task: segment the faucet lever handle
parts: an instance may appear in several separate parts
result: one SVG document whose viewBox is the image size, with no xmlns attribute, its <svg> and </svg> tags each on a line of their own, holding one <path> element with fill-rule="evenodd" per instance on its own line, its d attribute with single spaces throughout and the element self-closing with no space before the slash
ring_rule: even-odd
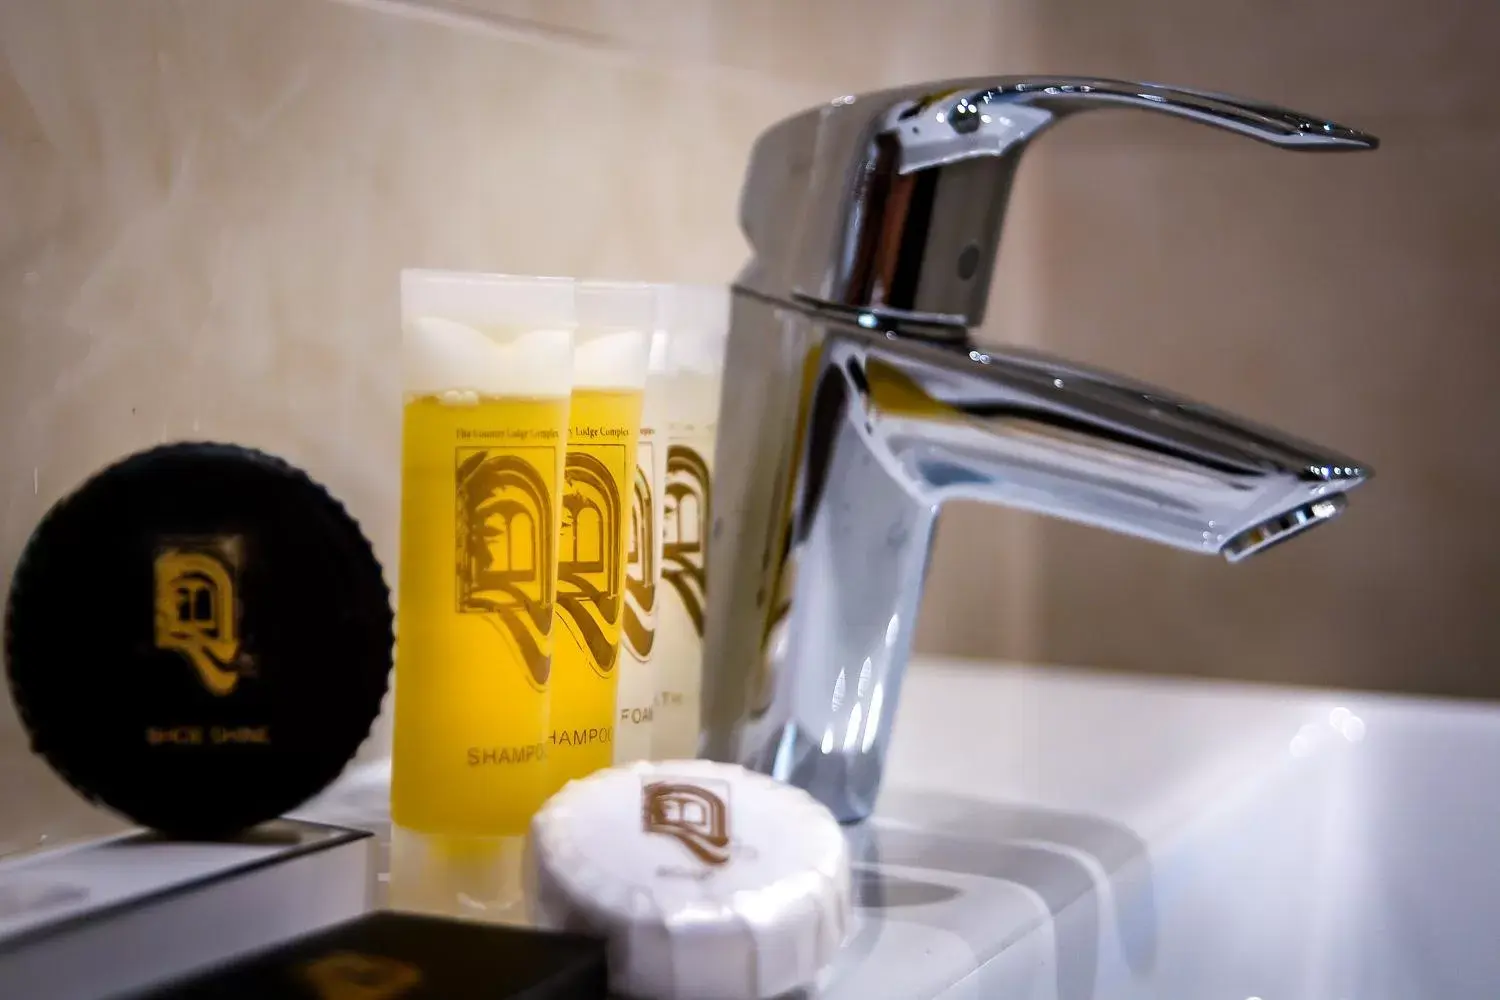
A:
<svg viewBox="0 0 1500 1000">
<path fill-rule="evenodd" d="M 981 323 L 1013 180 L 1025 147 L 1058 120 L 1086 109 L 1135 108 L 1193 120 L 1283 148 L 1313 151 L 1357 151 L 1377 148 L 1377 138 L 1332 121 L 1261 102 L 1184 88 L 1083 77 L 992 77 L 936 82 L 836 100 L 777 124 L 757 141 L 742 197 L 741 220 L 755 256 L 737 284 L 765 297 L 796 300 L 841 312 L 878 312 L 893 322 L 936 329 L 946 335 Z"/>
<path fill-rule="evenodd" d="M 1195 121 L 1285 148 L 1309 151 L 1357 151 L 1377 148 L 1378 140 L 1372 135 L 1327 120 L 1270 104 L 1192 89 L 1103 79 L 1059 77 L 1053 78 L 1005 78 L 986 85 L 970 84 L 925 95 L 895 110 L 892 127 L 901 151 L 899 170 L 905 173 L 978 157 L 1017 156 L 1028 142 L 1059 119 L 1082 111 L 1127 108 L 1156 112 Z"/>
</svg>

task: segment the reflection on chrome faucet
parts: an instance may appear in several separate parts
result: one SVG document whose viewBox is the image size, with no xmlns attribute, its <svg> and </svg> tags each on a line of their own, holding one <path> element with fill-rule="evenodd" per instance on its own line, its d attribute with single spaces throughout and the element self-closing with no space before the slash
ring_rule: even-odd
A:
<svg viewBox="0 0 1500 1000">
<path fill-rule="evenodd" d="M 1288 110 L 1203 93 L 1112 81 L 1003 79 L 937 84 L 836 101 L 783 122 L 758 140 L 746 183 L 740 215 L 755 256 L 736 283 L 717 452 L 728 457 L 717 477 L 710 547 L 701 750 L 709 757 L 743 763 L 808 789 L 848 822 L 869 816 L 875 803 L 939 507 L 950 498 L 967 498 L 1052 515 L 1184 549 L 1239 560 L 1334 517 L 1370 471 L 1357 461 L 1121 378 L 1028 352 L 977 348 L 969 332 L 982 318 L 1012 178 L 1025 145 L 1061 117 L 1089 108 L 1135 107 L 1199 121 L 1287 148 L 1326 151 L 1374 148 L 1373 137 Z"/>
</svg>

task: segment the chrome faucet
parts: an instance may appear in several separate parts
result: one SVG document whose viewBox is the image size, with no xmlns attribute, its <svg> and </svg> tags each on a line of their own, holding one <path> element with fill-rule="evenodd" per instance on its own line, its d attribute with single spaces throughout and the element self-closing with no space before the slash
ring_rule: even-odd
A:
<svg viewBox="0 0 1500 1000">
<path fill-rule="evenodd" d="M 970 332 L 982 319 L 1012 180 L 1025 146 L 1055 122 L 1083 109 L 1138 108 L 1196 120 L 1292 150 L 1373 150 L 1376 138 L 1286 109 L 1201 92 L 1109 80 L 1005 78 L 938 83 L 833 101 L 775 125 L 755 145 L 742 197 L 741 224 L 755 254 L 734 285 L 712 504 L 700 749 L 704 756 L 743 764 L 807 789 L 847 822 L 866 818 L 875 806 L 938 512 L 946 499 L 965 498 L 1034 511 L 1237 561 L 1334 517 L 1370 471 L 1351 459 L 1151 388 L 1033 353 L 976 346 Z"/>
</svg>

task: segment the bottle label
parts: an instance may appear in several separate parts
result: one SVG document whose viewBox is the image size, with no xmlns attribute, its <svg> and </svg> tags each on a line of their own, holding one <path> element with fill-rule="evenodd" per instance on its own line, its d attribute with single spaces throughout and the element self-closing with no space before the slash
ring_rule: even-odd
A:
<svg viewBox="0 0 1500 1000">
<path fill-rule="evenodd" d="M 658 576 L 659 501 L 653 484 L 657 481 L 657 463 L 661 460 L 662 443 L 655 440 L 651 429 L 644 428 L 640 439 L 632 494 L 631 519 L 626 564 L 625 603 L 622 638 L 627 650 L 637 661 L 645 662 L 649 659 L 654 641 Z"/>
<path fill-rule="evenodd" d="M 624 584 L 625 531 L 628 508 L 622 487 L 631 482 L 629 441 L 635 431 L 623 425 L 573 425 L 565 461 L 563 508 L 560 541 L 557 599 L 564 623 L 596 674 L 605 679 L 612 675 L 618 659 Z"/>
<path fill-rule="evenodd" d="M 551 480 L 556 464 L 556 447 L 549 444 L 503 448 L 461 447 L 456 448 L 456 523 L 455 569 L 458 612 L 487 616 L 511 639 L 534 686 L 545 687 L 551 670 L 550 639 L 554 597 L 550 567 L 553 563 L 554 525 Z"/>
<path fill-rule="evenodd" d="M 674 588 L 687 612 L 699 637 L 703 636 L 706 574 L 705 565 L 706 541 L 710 524 L 710 474 L 708 464 L 700 452 L 686 444 L 673 442 L 669 447 L 667 458 L 667 482 L 663 507 L 664 536 L 662 578 Z"/>
</svg>

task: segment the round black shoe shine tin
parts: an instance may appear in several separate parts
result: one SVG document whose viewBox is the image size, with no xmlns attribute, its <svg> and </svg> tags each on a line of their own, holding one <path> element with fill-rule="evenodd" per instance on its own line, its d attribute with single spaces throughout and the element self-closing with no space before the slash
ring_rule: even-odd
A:
<svg viewBox="0 0 1500 1000">
<path fill-rule="evenodd" d="M 379 713 L 392 662 L 393 634 L 390 594 L 370 545 L 344 507 L 302 472 L 269 455 L 233 445 L 188 443 L 162 446 L 131 456 L 104 470 L 55 505 L 36 528 L 15 570 L 5 620 L 5 660 L 15 703 L 36 751 L 80 793 L 140 824 L 177 837 L 224 838 L 295 808 L 330 784 L 358 749 Z"/>
</svg>

